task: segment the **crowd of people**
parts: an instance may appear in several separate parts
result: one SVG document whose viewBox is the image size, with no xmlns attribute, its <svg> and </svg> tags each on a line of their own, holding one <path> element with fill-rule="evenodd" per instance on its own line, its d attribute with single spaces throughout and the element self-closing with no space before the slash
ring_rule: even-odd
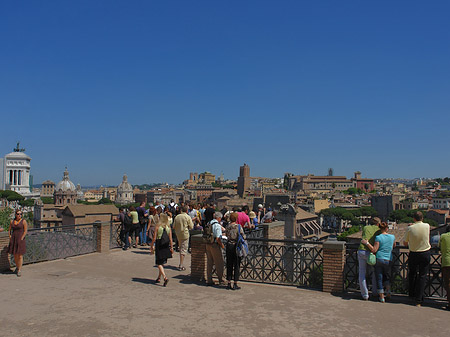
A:
<svg viewBox="0 0 450 337">
<path fill-rule="evenodd" d="M 213 203 L 209 204 L 182 203 L 178 204 L 172 200 L 167 206 L 157 202 L 146 209 L 144 201 L 136 208 L 132 206 L 128 209 L 120 208 L 117 220 L 121 222 L 120 234 L 123 250 L 134 248 L 148 246 L 151 254 L 155 254 L 155 261 L 159 271 L 155 283 L 160 283 L 162 277 L 164 281 L 163 285 L 167 286 L 168 281 L 164 269 L 167 259 L 172 257 L 175 250 L 179 252 L 178 270 L 185 271 L 184 260 L 189 248 L 190 234 L 192 230 L 203 231 L 206 226 L 211 226 L 214 240 L 206 244 L 207 262 L 207 285 L 213 285 L 212 276 L 213 265 L 215 265 L 220 284 L 224 284 L 223 278 L 224 262 L 222 248 L 226 251 L 228 289 L 238 290 L 239 272 L 241 257 L 236 254 L 236 245 L 239 232 L 245 238 L 244 229 L 256 229 L 260 223 L 271 222 L 277 214 L 269 208 L 266 210 L 261 203 L 256 211 L 251 211 L 246 205 L 239 209 L 228 210 L 225 206 L 219 213 Z"/>
<path fill-rule="evenodd" d="M 366 277 L 368 267 L 372 268 L 373 263 L 370 263 L 371 254 L 375 254 L 375 263 L 373 267 L 372 290 L 372 294 L 379 297 L 379 301 L 383 303 L 391 297 L 392 253 L 396 243 L 396 239 L 394 235 L 388 233 L 389 228 L 388 224 L 376 217 L 372 219 L 372 224 L 363 228 L 361 244 L 358 250 L 359 274 L 359 280 L 361 295 L 364 300 L 369 300 L 369 294 Z M 404 237 L 401 242 L 409 248 L 408 267 L 408 292 L 409 296 L 414 302 L 416 306 L 420 307 L 424 300 L 424 293 L 426 284 L 426 280 L 429 270 L 431 257 L 430 252 L 431 247 L 430 242 L 430 225 L 423 222 L 423 216 L 422 212 L 418 211 L 413 215 L 414 222 L 408 226 L 407 230 Z M 444 288 L 447 294 L 447 309 L 450 310 L 450 225 L 447 225 L 445 229 L 446 233 L 441 235 L 438 245 L 442 254 L 441 258 L 442 276 Z"/>
<path fill-rule="evenodd" d="M 161 280 L 166 287 L 169 281 L 163 268 L 168 259 L 173 257 L 174 250 L 179 252 L 178 270 L 185 271 L 184 261 L 189 249 L 190 231 L 194 229 L 211 232 L 211 240 L 206 242 L 207 267 L 207 285 L 214 285 L 212 276 L 214 265 L 218 278 L 219 285 L 224 285 L 224 266 L 223 249 L 226 256 L 226 289 L 240 290 L 238 285 L 241 257 L 236 251 L 239 236 L 245 237 L 244 228 L 255 229 L 261 223 L 273 221 L 277 213 L 258 204 L 258 210 L 252 211 L 245 205 L 240 209 L 229 210 L 225 207 L 220 211 L 216 211 L 214 204 L 177 204 L 172 200 L 168 205 L 163 205 L 158 202 L 146 209 L 144 202 L 138 207 L 120 208 L 117 220 L 121 222 L 120 235 L 124 250 L 139 246 L 148 246 L 151 254 L 155 254 L 155 261 L 158 268 L 158 275 L 155 282 L 160 284 Z M 369 300 L 369 293 L 366 276 L 368 270 L 372 268 L 372 293 L 383 303 L 391 297 L 392 252 L 397 240 L 394 235 L 388 233 L 389 225 L 375 216 L 371 224 L 363 227 L 361 244 L 358 249 L 359 281 L 361 295 L 364 300 Z M 418 307 L 424 302 L 424 292 L 430 264 L 430 225 L 423 222 L 423 214 L 418 210 L 414 215 L 414 223 L 409 225 L 401 243 L 409 248 L 408 269 L 408 293 Z M 26 246 L 25 236 L 27 235 L 28 224 L 22 217 L 22 212 L 19 208 L 10 224 L 8 253 L 14 256 L 16 268 L 14 272 L 20 278 Z M 450 225 L 446 225 L 446 233 L 441 235 L 438 245 L 442 254 L 441 261 L 443 283 L 448 302 L 447 309 L 450 309 Z"/>
</svg>

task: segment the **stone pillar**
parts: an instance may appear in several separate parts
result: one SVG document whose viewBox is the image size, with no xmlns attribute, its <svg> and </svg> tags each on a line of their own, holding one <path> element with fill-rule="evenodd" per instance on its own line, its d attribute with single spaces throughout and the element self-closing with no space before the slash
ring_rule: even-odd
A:
<svg viewBox="0 0 450 337">
<path fill-rule="evenodd" d="M 197 234 L 192 236 L 191 237 L 191 278 L 196 281 L 202 281 L 206 280 L 206 245 L 203 241 L 202 234 Z"/>
<path fill-rule="evenodd" d="M 97 252 L 102 253 L 104 253 L 109 252 L 110 248 L 110 230 L 111 224 L 109 223 L 97 223 L 99 224 L 95 224 L 95 225 L 97 232 Z"/>
<path fill-rule="evenodd" d="M 344 276 L 345 254 L 345 242 L 341 241 L 333 240 L 327 240 L 323 245 L 323 291 L 331 293 L 342 293 L 344 289 Z"/>
<path fill-rule="evenodd" d="M 6 232 L 0 232 L 0 271 L 5 271 L 10 270 L 10 266 L 8 250 L 9 242 L 9 235 L 8 231 L 4 231 Z"/>
</svg>

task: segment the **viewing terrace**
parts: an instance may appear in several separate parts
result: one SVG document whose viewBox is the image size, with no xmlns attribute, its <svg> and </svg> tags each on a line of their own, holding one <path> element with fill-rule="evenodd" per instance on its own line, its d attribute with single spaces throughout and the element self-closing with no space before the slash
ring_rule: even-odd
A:
<svg viewBox="0 0 450 337">
<path fill-rule="evenodd" d="M 154 265 L 154 258 L 145 247 L 124 251 L 114 248 L 114 224 L 97 224 L 68 228 L 64 231 L 31 231 L 27 239 L 29 248 L 40 254 L 40 260 L 55 260 L 25 265 L 21 279 L 10 272 L 0 273 L 0 285 L 3 290 L 0 322 L 1 336 L 131 336 L 135 335 L 188 336 L 210 335 L 233 336 L 447 336 L 450 329 L 449 312 L 441 309 L 445 304 L 439 284 L 428 287 L 429 297 L 421 309 L 412 305 L 399 286 L 399 294 L 394 295 L 390 303 L 383 304 L 376 301 L 362 301 L 352 280 L 353 249 L 338 243 L 302 243 L 268 239 L 255 232 L 249 240 L 251 257 L 242 263 L 242 277 L 248 281 L 241 282 L 242 289 L 238 291 L 227 290 L 223 287 L 206 287 L 201 278 L 203 271 L 201 253 L 202 243 L 199 237 L 192 237 L 192 254 L 187 255 L 187 271 L 177 271 L 178 255 L 168 261 L 166 271 L 170 281 L 166 288 L 153 282 L 157 275 L 157 269 Z M 337 272 L 334 278 L 327 273 L 340 253 L 345 257 L 341 273 Z M 399 255 L 397 275 L 402 279 L 405 275 L 401 267 L 407 257 L 403 252 Z M 54 254 L 56 245 L 50 246 L 52 239 L 58 242 L 59 252 L 64 245 L 65 256 Z M 340 287 L 342 291 L 330 293 L 332 287 Z M 1 232 L 0 244 L 5 243 L 5 236 Z M 335 279 L 330 286 L 325 285 Z M 44 246 L 50 249 L 37 249 Z"/>
</svg>

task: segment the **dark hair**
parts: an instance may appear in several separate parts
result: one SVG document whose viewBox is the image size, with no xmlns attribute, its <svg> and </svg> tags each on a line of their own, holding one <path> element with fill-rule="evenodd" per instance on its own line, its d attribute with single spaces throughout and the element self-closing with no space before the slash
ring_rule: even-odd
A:
<svg viewBox="0 0 450 337">
<path fill-rule="evenodd" d="M 413 214 L 413 219 L 417 221 L 422 221 L 424 218 L 423 213 L 420 211 L 418 211 Z"/>
<path fill-rule="evenodd" d="M 378 224 L 379 228 L 383 230 L 388 228 L 388 224 L 384 222 L 382 222 Z"/>
<path fill-rule="evenodd" d="M 121 206 L 119 209 L 119 212 L 124 210 L 123 206 L 122 208 Z"/>
<path fill-rule="evenodd" d="M 151 215 L 155 215 L 156 214 L 156 210 L 154 206 L 151 206 L 149 209 L 149 214 Z"/>
<path fill-rule="evenodd" d="M 135 211 L 136 210 L 134 206 L 130 206 L 129 210 L 131 211 Z"/>
<path fill-rule="evenodd" d="M 244 205 L 242 208 L 242 212 L 248 212 L 249 210 L 249 206 L 248 205 Z"/>
</svg>

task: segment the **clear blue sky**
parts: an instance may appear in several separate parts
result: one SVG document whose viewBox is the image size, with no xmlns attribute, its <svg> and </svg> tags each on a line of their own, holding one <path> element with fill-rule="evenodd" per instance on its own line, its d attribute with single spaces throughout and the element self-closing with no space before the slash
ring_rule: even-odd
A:
<svg viewBox="0 0 450 337">
<path fill-rule="evenodd" d="M 252 176 L 281 177 L 285 172 L 323 174 L 332 166 L 336 175 L 350 176 L 357 169 L 366 177 L 434 177 L 450 175 L 449 136 L 450 106 L 450 1 L 142 1 L 3 1 L 0 5 L 0 108 L 2 123 L 0 156 L 9 153 L 19 139 L 32 159 L 32 171 L 36 184 L 48 179 L 59 181 L 67 164 L 73 183 L 118 185 L 126 172 L 131 183 L 162 182 L 181 182 L 191 172 L 210 171 L 236 179 L 240 164 L 249 163 Z"/>
</svg>

